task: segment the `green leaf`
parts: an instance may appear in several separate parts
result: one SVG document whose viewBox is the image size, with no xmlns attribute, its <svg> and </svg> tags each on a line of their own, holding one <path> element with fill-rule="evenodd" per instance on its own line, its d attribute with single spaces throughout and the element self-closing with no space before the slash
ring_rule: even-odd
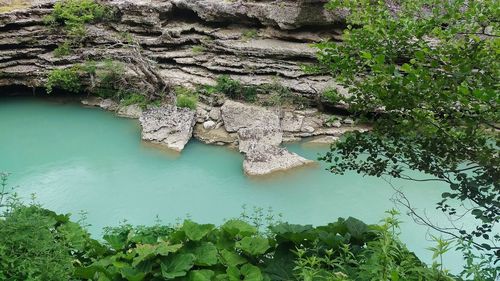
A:
<svg viewBox="0 0 500 281">
<path fill-rule="evenodd" d="M 404 63 L 401 67 L 401 71 L 408 73 L 412 72 L 413 69 L 410 64 L 405 63 L 405 65 Z"/>
<path fill-rule="evenodd" d="M 196 256 L 195 265 L 202 266 L 210 266 L 214 265 L 218 263 L 217 252 L 218 254 L 217 249 L 213 244 L 209 242 L 207 242 L 203 243 L 194 249 L 194 255 Z"/>
<path fill-rule="evenodd" d="M 368 226 L 363 222 L 355 218 L 351 217 L 349 217 L 345 222 L 345 224 L 348 230 L 352 237 L 361 240 L 363 239 L 363 235 L 368 231 Z"/>
<path fill-rule="evenodd" d="M 249 254 L 254 256 L 264 254 L 270 247 L 268 239 L 260 237 L 246 237 L 236 243 L 236 248 L 238 248 Z"/>
<path fill-rule="evenodd" d="M 243 264 L 247 262 L 247 260 L 243 257 L 238 254 L 225 249 L 222 249 L 220 253 L 221 255 L 223 264 L 224 264 L 230 267 L 235 267 L 235 266 Z"/>
<path fill-rule="evenodd" d="M 372 54 L 368 52 L 362 51 L 361 53 L 361 57 L 368 60 L 372 59 Z"/>
<path fill-rule="evenodd" d="M 129 267 L 125 267 L 120 269 L 120 274 L 121 272 L 122 277 L 129 281 L 140 281 L 144 280 L 145 276 L 145 274 L 133 268 Z"/>
<path fill-rule="evenodd" d="M 170 245 L 169 242 L 165 241 L 162 241 L 156 246 L 155 253 L 158 255 L 166 256 L 171 253 L 175 253 L 180 249 L 182 248 L 183 244 L 178 244 Z"/>
<path fill-rule="evenodd" d="M 249 236 L 253 235 L 257 233 L 257 229 L 244 221 L 238 220 L 233 219 L 228 221 L 221 227 L 225 232 L 229 234 L 233 237 L 239 236 L 242 237 Z"/>
<path fill-rule="evenodd" d="M 211 270 L 207 270 L 205 269 L 203 270 L 196 270 L 190 271 L 188 277 L 188 281 L 211 281 L 213 277 L 215 274 L 215 272 Z"/>
<path fill-rule="evenodd" d="M 215 226 L 211 224 L 198 224 L 189 220 L 186 220 L 183 225 L 181 229 L 182 230 L 183 230 L 188 238 L 193 241 L 198 241 L 205 237 L 209 232 L 213 230 Z"/>
<path fill-rule="evenodd" d="M 260 269 L 257 267 L 253 265 L 249 264 L 246 264 L 241 267 L 240 271 L 244 278 L 243 280 L 248 281 L 262 281 L 263 279 L 263 277 Z"/>
<path fill-rule="evenodd" d="M 160 263 L 161 269 L 161 275 L 168 279 L 173 279 L 179 277 L 186 276 L 187 272 L 193 267 L 195 258 L 194 254 L 180 254 L 174 256 L 165 262 Z"/>
</svg>

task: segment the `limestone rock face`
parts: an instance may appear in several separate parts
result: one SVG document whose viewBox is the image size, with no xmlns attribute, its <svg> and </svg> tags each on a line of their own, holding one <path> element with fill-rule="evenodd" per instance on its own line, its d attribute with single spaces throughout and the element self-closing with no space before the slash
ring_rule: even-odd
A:
<svg viewBox="0 0 500 281">
<path fill-rule="evenodd" d="M 222 127 L 214 129 L 205 129 L 202 124 L 197 124 L 194 129 L 194 136 L 198 139 L 204 143 L 208 144 L 223 145 L 229 145 L 234 144 L 237 140 L 237 136 L 234 134 L 230 134 Z"/>
<path fill-rule="evenodd" d="M 282 131 L 275 128 L 267 127 L 259 127 L 243 128 L 238 131 L 239 147 L 240 152 L 247 153 L 255 146 L 251 146 L 255 143 L 264 144 L 272 146 L 278 146 L 282 143 L 283 139 L 283 135 Z"/>
<path fill-rule="evenodd" d="M 324 9 L 325 0 L 305 0 L 285 1 L 281 0 L 275 1 L 266 0 L 252 1 L 231 1 L 209 0 L 172 0 L 175 5 L 195 11 L 199 17 L 207 21 L 216 22 L 236 20 L 251 23 L 256 21 L 267 26 L 278 26 L 283 29 L 295 29 L 303 26 L 320 25 L 328 25 L 336 21 L 340 21 L 346 14 L 341 12 L 335 13 L 329 12 Z"/>
<path fill-rule="evenodd" d="M 193 127 L 196 123 L 195 112 L 184 108 L 178 108 L 174 106 L 163 106 L 161 107 L 152 109 L 145 111 L 139 119 L 142 127 L 142 139 L 148 141 L 164 145 L 169 148 L 181 152 L 192 136 L 193 132 Z"/>
<path fill-rule="evenodd" d="M 243 168 L 246 174 L 252 176 L 260 176 L 267 175 L 274 172 L 283 171 L 313 163 L 313 161 L 304 158 L 283 148 L 276 146 L 266 144 L 252 143 L 248 149 L 243 165 Z"/>
<path fill-rule="evenodd" d="M 119 116 L 124 117 L 137 119 L 141 117 L 143 111 L 141 107 L 140 106 L 136 104 L 131 104 L 133 105 L 123 106 L 119 108 L 118 107 L 117 114 Z"/>
<path fill-rule="evenodd" d="M 227 101 L 221 108 L 221 113 L 226 129 L 230 132 L 237 132 L 240 153 L 241 152 L 245 154 L 245 159 L 243 165 L 243 169 L 247 175 L 256 176 L 268 175 L 277 171 L 281 171 L 290 169 L 312 163 L 312 162 L 279 146 L 283 141 L 283 130 L 280 124 L 280 119 L 277 111 L 254 105 L 247 105 L 242 103 L 231 101 Z"/>
<path fill-rule="evenodd" d="M 280 123 L 279 116 L 276 112 L 259 106 L 249 105 L 238 102 L 227 100 L 221 108 L 222 117 L 227 131 L 230 132 L 236 132 L 243 128 L 262 127 L 264 126 L 273 129 L 280 130 Z"/>
</svg>

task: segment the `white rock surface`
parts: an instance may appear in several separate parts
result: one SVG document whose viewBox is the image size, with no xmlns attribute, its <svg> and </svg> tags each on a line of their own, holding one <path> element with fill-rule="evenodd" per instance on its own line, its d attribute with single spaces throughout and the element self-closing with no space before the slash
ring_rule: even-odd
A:
<svg viewBox="0 0 500 281">
<path fill-rule="evenodd" d="M 253 176 L 261 176 L 270 174 L 279 171 L 283 171 L 313 163 L 313 161 L 304 158 L 283 148 L 276 146 L 264 144 L 253 143 L 249 148 L 244 161 L 243 168 L 246 175 Z"/>
<path fill-rule="evenodd" d="M 139 119 L 142 127 L 142 139 L 148 141 L 164 145 L 169 148 L 181 152 L 192 136 L 193 132 L 193 127 L 196 123 L 195 112 L 188 109 L 167 105 L 145 111 Z"/>
<path fill-rule="evenodd" d="M 119 108 L 118 107 L 117 115 L 122 117 L 133 118 L 137 119 L 140 118 L 143 112 L 142 108 L 138 105 L 136 104 L 132 104 L 134 105 L 123 106 Z"/>
</svg>

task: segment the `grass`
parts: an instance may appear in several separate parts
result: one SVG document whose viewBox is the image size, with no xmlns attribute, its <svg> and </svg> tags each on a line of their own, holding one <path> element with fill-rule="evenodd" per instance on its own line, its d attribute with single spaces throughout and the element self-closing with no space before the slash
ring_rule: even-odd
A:
<svg viewBox="0 0 500 281">
<path fill-rule="evenodd" d="M 6 13 L 15 10 L 26 8 L 31 6 L 31 0 L 0 0 L 0 13 Z"/>
</svg>

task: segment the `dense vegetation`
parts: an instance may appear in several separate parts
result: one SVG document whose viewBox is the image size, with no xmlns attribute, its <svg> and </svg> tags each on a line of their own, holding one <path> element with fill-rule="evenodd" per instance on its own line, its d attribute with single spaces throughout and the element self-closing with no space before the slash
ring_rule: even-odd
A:
<svg viewBox="0 0 500 281">
<path fill-rule="evenodd" d="M 320 71 L 328 71 L 350 91 L 348 97 L 328 92 L 328 98 L 346 103 L 353 112 L 363 118 L 369 118 L 375 123 L 373 132 L 351 134 L 333 147 L 324 159 L 332 164 L 331 171 L 339 174 L 351 170 L 374 176 L 386 176 L 426 182 L 443 182 L 449 185 L 449 191 L 442 194 L 443 199 L 437 207 L 450 215 L 450 226 L 438 226 L 411 208 L 411 202 L 401 199 L 420 223 L 426 224 L 454 238 L 473 244 L 475 248 L 483 250 L 484 259 L 500 262 L 500 236 L 495 228 L 500 220 L 500 177 L 499 136 L 500 113 L 499 109 L 500 39 L 498 32 L 500 12 L 499 1 L 441 1 L 429 0 L 397 1 L 331 0 L 327 7 L 331 9 L 349 9 L 348 27 L 345 31 L 342 44 L 327 42 L 319 44 Z M 477 227 L 465 226 L 453 222 L 463 216 L 473 216 L 478 220 Z M 416 178 L 406 174 L 409 169 L 423 172 L 428 177 Z"/>
<path fill-rule="evenodd" d="M 428 268 L 398 240 L 398 227 L 397 212 L 391 211 L 381 225 L 367 225 L 354 218 L 342 219 L 324 226 L 315 227 L 278 222 L 272 217 L 263 217 L 261 212 L 256 216 L 245 214 L 239 219 L 228 220 L 219 227 L 209 224 L 199 224 L 189 220 L 177 225 L 157 225 L 149 227 L 135 227 L 128 225 L 105 229 L 102 242 L 92 239 L 83 226 L 85 221 L 78 223 L 71 221 L 68 215 L 60 215 L 34 204 L 26 205 L 20 203 L 7 187 L 6 175 L 2 174 L 0 202 L 2 212 L 0 216 L 0 280 L 39 280 L 43 281 L 78 280 L 243 280 L 252 281 L 275 280 L 454 280 L 438 262 L 448 245 L 441 240 L 434 250 L 436 262 Z"/>
</svg>

